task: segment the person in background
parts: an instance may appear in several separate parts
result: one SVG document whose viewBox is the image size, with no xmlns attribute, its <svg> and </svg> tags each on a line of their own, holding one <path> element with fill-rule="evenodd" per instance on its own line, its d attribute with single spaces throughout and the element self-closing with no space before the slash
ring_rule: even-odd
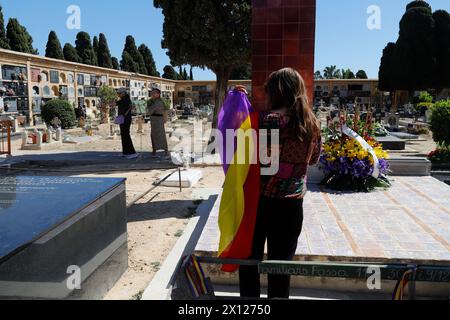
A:
<svg viewBox="0 0 450 320">
<path fill-rule="evenodd" d="M 154 158 L 159 150 L 164 150 L 165 154 L 165 158 L 169 156 L 168 144 L 167 139 L 165 127 L 165 121 L 164 117 L 165 109 L 164 103 L 161 98 L 161 91 L 157 88 L 153 88 L 151 94 L 153 102 L 148 111 L 150 116 L 151 128 L 151 139 L 153 151 Z"/>
<path fill-rule="evenodd" d="M 0 88 L 0 113 L 3 113 L 5 110 L 4 102 L 3 97 L 3 93 Z"/>
<path fill-rule="evenodd" d="M 122 145 L 123 154 L 126 158 L 130 160 L 138 158 L 139 155 L 136 153 L 131 137 L 130 132 L 132 121 L 132 103 L 130 97 L 125 88 L 121 88 L 117 91 L 119 99 L 117 102 L 118 110 L 118 115 L 124 117 L 124 122 L 120 126 Z"/>
<path fill-rule="evenodd" d="M 316 164 L 319 160 L 321 149 L 321 139 L 320 124 L 308 102 L 307 93 L 304 81 L 298 72 L 290 68 L 286 68 L 271 74 L 265 85 L 267 97 L 267 105 L 269 112 L 261 112 L 259 116 L 260 121 L 259 125 L 260 129 L 279 130 L 279 172 L 272 176 L 261 176 L 259 205 L 253 238 L 252 253 L 249 259 L 260 261 L 264 258 L 265 245 L 267 240 L 268 260 L 291 261 L 295 255 L 296 250 L 303 223 L 303 200 L 307 192 L 306 178 L 308 166 Z M 241 296 L 247 298 L 259 298 L 261 293 L 260 278 L 257 267 L 242 266 L 239 271 Z M 268 293 L 269 299 L 278 298 L 289 298 L 290 292 L 290 276 L 268 275 Z"/>
</svg>

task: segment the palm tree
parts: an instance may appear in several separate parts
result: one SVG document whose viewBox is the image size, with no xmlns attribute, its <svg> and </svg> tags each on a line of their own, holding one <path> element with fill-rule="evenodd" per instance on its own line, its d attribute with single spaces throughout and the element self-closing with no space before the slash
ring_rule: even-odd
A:
<svg viewBox="0 0 450 320">
<path fill-rule="evenodd" d="M 326 67 L 323 72 L 324 76 L 324 78 L 329 79 L 334 79 L 339 78 L 342 76 L 340 70 L 338 70 L 336 65 L 331 65 L 333 66 Z"/>
</svg>

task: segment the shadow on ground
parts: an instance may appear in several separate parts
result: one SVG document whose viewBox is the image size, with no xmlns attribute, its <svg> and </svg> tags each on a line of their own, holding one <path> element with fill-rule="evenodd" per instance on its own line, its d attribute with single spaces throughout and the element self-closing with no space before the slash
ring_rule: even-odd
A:
<svg viewBox="0 0 450 320">
<path fill-rule="evenodd" d="M 155 220 L 171 218 L 182 219 L 189 219 L 194 215 L 197 208 L 193 201 L 189 200 L 181 200 L 159 201 L 155 200 L 151 200 L 145 203 L 141 203 L 135 204 L 128 209 L 128 222 L 138 222 Z M 157 196 L 153 197 L 157 199 Z"/>
<path fill-rule="evenodd" d="M 141 153 L 138 159 L 130 160 L 124 158 L 120 152 L 108 152 L 102 151 L 98 152 L 92 151 L 87 152 L 67 152 L 53 153 L 31 154 L 22 155 L 13 157 L 11 167 L 14 170 L 42 170 L 47 172 L 51 171 L 58 172 L 62 172 L 66 171 L 84 173 L 107 172 L 111 172 L 123 170 L 132 170 L 137 171 L 142 170 L 169 169 L 177 167 L 171 161 L 163 158 L 161 153 L 156 157 L 152 157 L 151 153 Z"/>
</svg>

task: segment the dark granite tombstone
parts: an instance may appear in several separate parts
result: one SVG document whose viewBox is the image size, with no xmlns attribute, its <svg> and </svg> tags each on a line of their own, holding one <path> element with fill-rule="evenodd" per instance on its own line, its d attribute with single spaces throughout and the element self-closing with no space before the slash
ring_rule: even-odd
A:
<svg viewBox="0 0 450 320">
<path fill-rule="evenodd" d="M 406 141 L 404 140 L 391 135 L 383 137 L 378 137 L 376 138 L 378 142 L 382 145 L 384 149 L 394 151 L 402 151 L 406 149 Z"/>
<path fill-rule="evenodd" d="M 127 245 L 125 179 L 118 179 L 8 176 L 0 178 L 0 297 L 37 298 L 65 299 L 74 291 L 67 283 L 74 266 L 80 270 L 81 290 L 86 280 L 106 261 L 120 249 Z"/>
</svg>

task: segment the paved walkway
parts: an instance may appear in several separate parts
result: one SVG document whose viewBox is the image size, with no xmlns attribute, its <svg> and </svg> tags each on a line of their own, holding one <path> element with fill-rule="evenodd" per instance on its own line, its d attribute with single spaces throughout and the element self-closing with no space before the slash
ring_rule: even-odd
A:
<svg viewBox="0 0 450 320">
<path fill-rule="evenodd" d="M 450 186 L 431 177 L 393 177 L 393 187 L 387 191 L 377 191 L 369 194 L 359 193 L 330 193 L 316 185 L 310 185 L 310 192 L 305 200 L 305 218 L 303 232 L 299 240 L 296 260 L 307 260 L 356 262 L 427 263 L 450 265 Z M 198 254 L 217 255 L 219 235 L 217 223 L 218 203 L 216 203 L 197 247 Z"/>
</svg>

